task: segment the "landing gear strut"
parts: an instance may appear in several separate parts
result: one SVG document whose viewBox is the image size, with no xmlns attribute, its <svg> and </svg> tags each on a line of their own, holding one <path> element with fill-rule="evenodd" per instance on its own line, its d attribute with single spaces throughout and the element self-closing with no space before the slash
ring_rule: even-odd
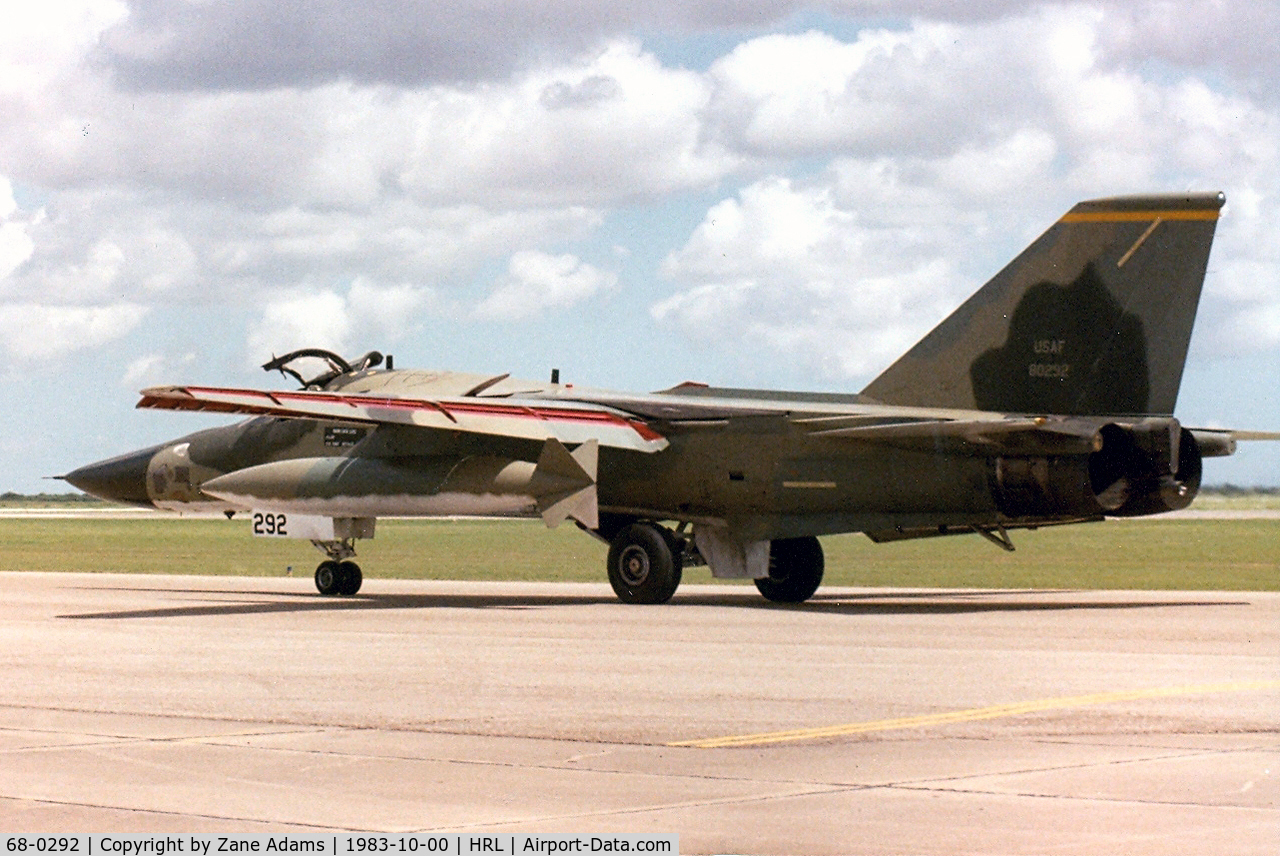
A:
<svg viewBox="0 0 1280 856">
<path fill-rule="evenodd" d="M 350 560 L 355 554 L 353 539 L 346 539 L 338 541 L 313 541 L 314 546 L 326 553 L 329 558 L 318 565 L 314 577 L 317 590 L 323 595 L 341 595 L 348 596 L 356 594 L 361 587 L 363 578 L 359 565 Z"/>
</svg>

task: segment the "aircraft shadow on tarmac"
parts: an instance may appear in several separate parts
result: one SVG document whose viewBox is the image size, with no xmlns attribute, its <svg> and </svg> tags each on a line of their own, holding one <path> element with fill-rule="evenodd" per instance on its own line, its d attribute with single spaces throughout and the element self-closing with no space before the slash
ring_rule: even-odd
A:
<svg viewBox="0 0 1280 856">
<path fill-rule="evenodd" d="M 763 600 L 752 590 L 744 588 L 743 593 L 678 594 L 666 608 L 723 607 L 845 615 L 937 615 L 978 613 L 1146 609 L 1176 607 L 1215 607 L 1248 605 L 1248 601 L 1170 600 L 1090 600 L 1089 593 L 1042 590 L 944 590 L 925 592 L 898 592 L 818 595 L 803 604 L 781 604 Z M 405 594 L 367 594 L 337 598 L 308 593 L 297 594 L 267 591 L 137 588 L 114 591 L 164 592 L 179 596 L 228 598 L 222 602 L 169 607 L 58 615 L 61 619 L 133 619 L 395 609 L 497 609 L 522 610 L 566 606 L 619 605 L 616 599 L 607 595 Z M 1078 594 L 1069 600 L 1044 600 L 1045 595 Z M 661 609 L 665 607 L 626 607 L 632 609 Z"/>
</svg>

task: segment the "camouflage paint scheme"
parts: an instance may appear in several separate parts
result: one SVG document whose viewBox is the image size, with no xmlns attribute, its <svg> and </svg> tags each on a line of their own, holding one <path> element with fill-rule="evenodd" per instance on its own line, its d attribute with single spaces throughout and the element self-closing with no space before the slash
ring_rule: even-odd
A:
<svg viewBox="0 0 1280 856">
<path fill-rule="evenodd" d="M 769 599 L 794 602 L 810 597 L 823 576 L 819 535 L 861 531 L 877 541 L 975 532 L 1011 550 L 1007 530 L 1164 512 L 1189 506 L 1200 485 L 1202 457 L 1233 454 L 1236 440 L 1265 436 L 1184 428 L 1172 416 L 1223 194 L 1098 199 L 1077 205 L 926 337 L 856 395 L 771 392 L 688 385 L 641 395 L 466 373 L 393 370 L 373 351 L 353 366 L 325 351 L 294 352 L 264 366 L 294 375 L 305 389 L 285 393 L 186 386 L 146 389 L 139 407 L 251 414 L 256 417 L 78 469 L 65 480 L 97 496 L 167 509 L 211 508 L 274 515 L 333 519 L 331 530 L 312 540 L 330 556 L 316 572 L 322 593 L 355 593 L 361 574 L 352 561 L 355 537 L 371 537 L 377 516 L 540 515 L 552 527 L 567 519 L 611 544 L 608 576 L 623 601 L 664 602 L 676 591 L 683 566 L 707 562 L 717 577 L 751 577 Z M 331 371 L 308 381 L 289 365 L 304 356 L 327 359 Z"/>
</svg>

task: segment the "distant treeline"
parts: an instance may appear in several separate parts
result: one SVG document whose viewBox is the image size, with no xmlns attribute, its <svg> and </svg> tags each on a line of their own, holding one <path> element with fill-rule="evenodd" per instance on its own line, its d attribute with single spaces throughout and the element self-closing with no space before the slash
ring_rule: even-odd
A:
<svg viewBox="0 0 1280 856">
<path fill-rule="evenodd" d="M 21 494 L 9 491 L 0 494 L 0 502 L 28 502 L 87 503 L 101 503 L 105 504 L 103 500 L 78 492 L 73 492 L 54 494 L 50 493 L 28 494 Z"/>
<path fill-rule="evenodd" d="M 1201 493 L 1229 496 L 1249 496 L 1260 495 L 1271 496 L 1280 495 L 1280 486 L 1240 486 L 1229 484 L 1202 486 Z"/>
</svg>

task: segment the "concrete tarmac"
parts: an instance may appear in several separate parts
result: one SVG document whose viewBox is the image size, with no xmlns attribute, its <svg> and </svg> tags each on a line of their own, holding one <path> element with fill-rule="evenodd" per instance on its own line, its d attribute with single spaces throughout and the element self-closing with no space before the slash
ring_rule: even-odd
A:
<svg viewBox="0 0 1280 856">
<path fill-rule="evenodd" d="M 825 590 L 799 608 L 768 605 L 750 587 L 686 585 L 668 606 L 625 606 L 604 585 L 367 581 L 360 596 L 320 598 L 309 579 L 4 573 L 0 575 L 0 832 L 427 831 L 577 833 L 678 832 L 682 853 L 1156 854 L 1280 852 L 1280 595 L 1270 593 Z"/>
</svg>

